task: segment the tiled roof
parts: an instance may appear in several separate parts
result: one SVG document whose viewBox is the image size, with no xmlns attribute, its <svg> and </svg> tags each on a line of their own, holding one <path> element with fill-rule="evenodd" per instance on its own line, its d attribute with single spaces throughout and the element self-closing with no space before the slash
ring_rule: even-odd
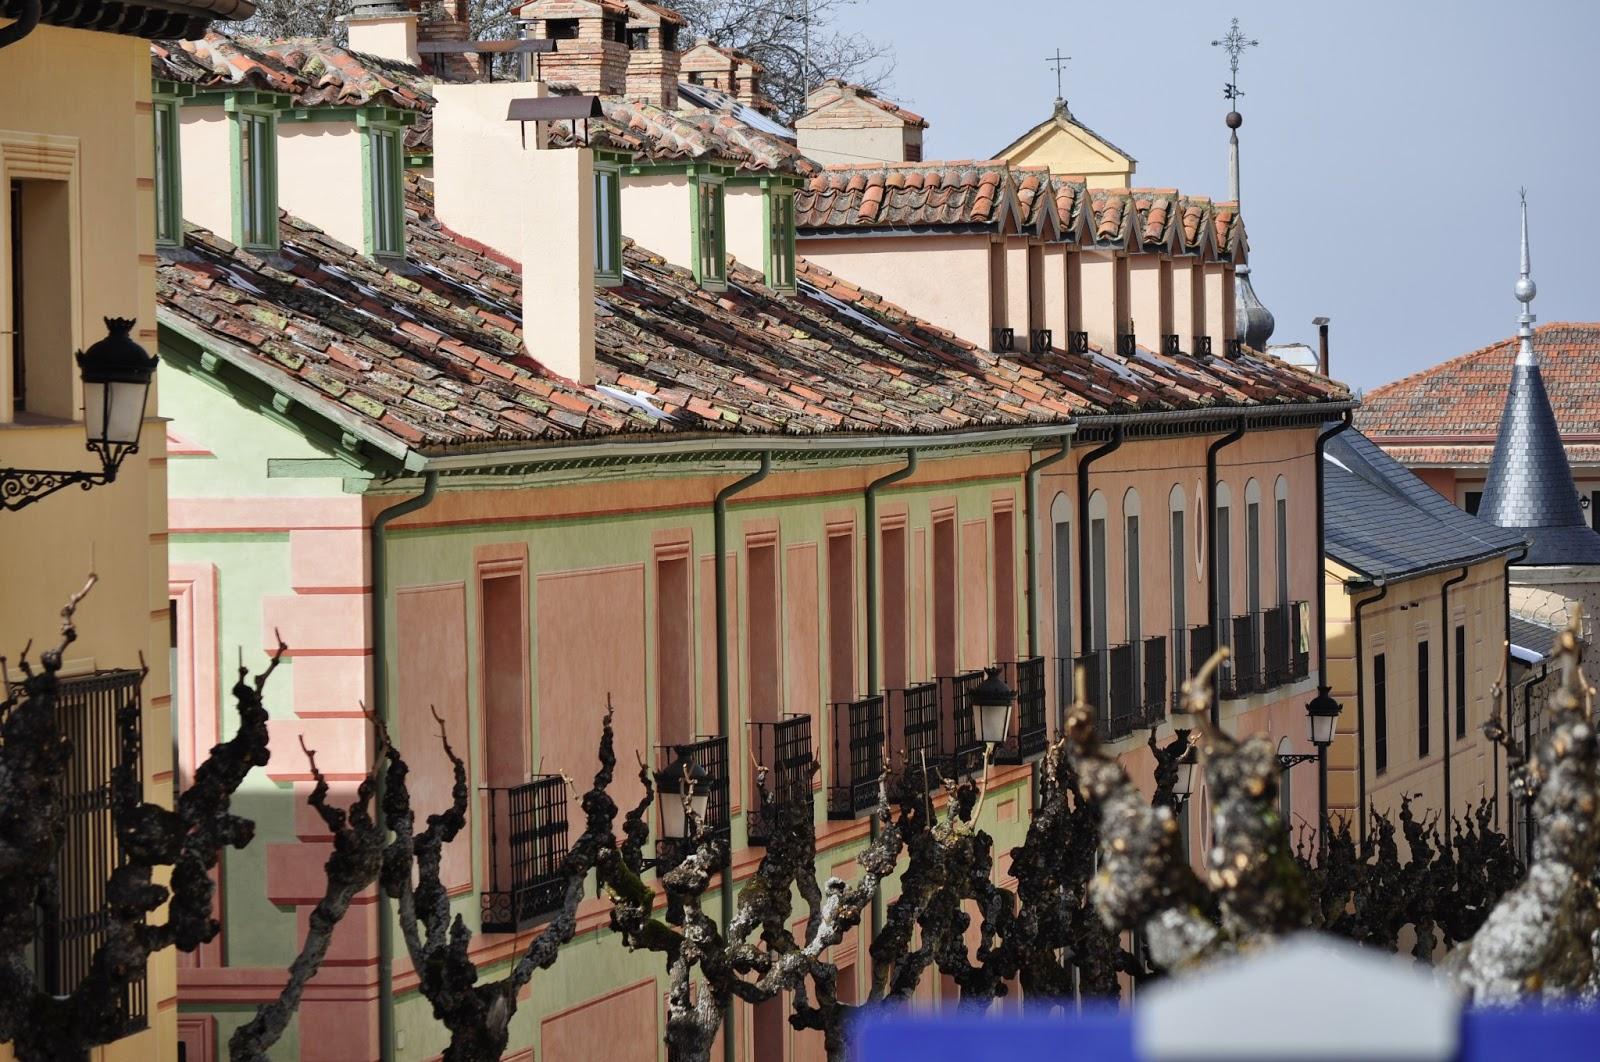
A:
<svg viewBox="0 0 1600 1062">
<path fill-rule="evenodd" d="M 1519 549 L 1524 538 L 1520 533 L 1494 526 L 1457 508 L 1359 432 L 1348 431 L 1329 439 L 1324 457 L 1325 549 L 1331 558 L 1368 579 L 1398 579 L 1455 562 Z"/>
<path fill-rule="evenodd" d="M 872 106 L 916 128 L 927 128 L 927 119 L 878 94 L 868 87 L 831 78 L 812 90 L 807 99 L 808 111 L 816 111 L 843 98 L 847 89 Z"/>
<path fill-rule="evenodd" d="M 1401 463 L 1409 467 L 1442 467 L 1451 468 L 1488 467 L 1493 453 L 1493 444 L 1418 445 L 1383 443 L 1384 450 Z M 1564 447 L 1570 465 L 1600 465 L 1600 445 L 1567 443 Z"/>
<path fill-rule="evenodd" d="M 257 376 L 293 380 L 376 431 L 427 453 L 609 436 L 717 433 L 808 435 L 863 432 L 917 435 L 979 428 L 1064 423 L 1075 415 L 1347 399 L 1344 390 L 1267 358 L 1215 359 L 1207 364 L 1144 353 L 1125 359 L 1099 354 L 1000 357 L 978 349 L 809 263 L 800 263 L 800 296 L 781 298 L 735 262 L 726 293 L 704 292 L 690 274 L 631 244 L 625 249 L 625 283 L 596 293 L 597 386 L 585 388 L 553 376 L 523 350 L 520 323 L 520 277 L 514 268 L 464 246 L 435 221 L 426 182 L 408 176 L 408 256 L 415 266 L 403 274 L 385 268 L 284 214 L 281 258 L 266 262 L 203 230 L 190 230 L 184 251 L 166 254 L 158 272 L 162 323 L 234 351 Z"/>
<path fill-rule="evenodd" d="M 1518 340 L 1512 337 L 1367 392 L 1355 421 L 1363 431 L 1381 440 L 1386 436 L 1415 437 L 1442 436 L 1454 440 L 1495 439 L 1510 383 Z M 1600 323 L 1551 323 L 1536 327 L 1533 344 L 1541 362 L 1541 375 L 1560 430 L 1564 436 L 1600 433 Z"/>
<path fill-rule="evenodd" d="M 795 196 L 797 222 L 800 229 L 999 225 L 1016 202 L 1010 168 L 1004 162 L 991 160 L 828 166 Z"/>
<path fill-rule="evenodd" d="M 587 122 L 588 145 L 627 152 L 639 161 L 654 162 L 693 161 L 703 159 L 729 162 L 744 170 L 810 174 L 817 167 L 799 153 L 793 143 L 754 128 L 728 112 L 675 113 L 646 102 L 607 97 L 601 101 L 605 117 Z M 550 143 L 567 148 L 581 141 L 574 138 L 572 122 L 551 123 Z"/>
<path fill-rule="evenodd" d="M 430 78 L 419 69 L 397 61 L 350 51 L 325 38 L 292 38 L 276 39 L 233 37 L 212 32 L 199 41 L 152 41 L 152 73 L 158 78 L 195 84 L 198 88 L 250 88 L 293 95 L 297 106 L 341 105 L 354 106 L 377 105 L 412 111 L 431 110 Z"/>
</svg>

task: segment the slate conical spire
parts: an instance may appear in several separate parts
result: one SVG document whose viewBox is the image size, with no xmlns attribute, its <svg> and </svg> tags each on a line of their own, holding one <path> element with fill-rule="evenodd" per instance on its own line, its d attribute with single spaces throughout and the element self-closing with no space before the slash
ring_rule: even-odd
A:
<svg viewBox="0 0 1600 1062">
<path fill-rule="evenodd" d="M 1589 528 L 1577 494 L 1570 466 L 1544 385 L 1534 341 L 1532 302 L 1538 291 L 1531 275 L 1525 193 L 1522 203 L 1521 271 L 1514 290 L 1520 305 L 1518 350 L 1478 516 L 1499 526 L 1521 530 L 1532 541 L 1526 565 L 1600 565 L 1600 535 Z"/>
</svg>

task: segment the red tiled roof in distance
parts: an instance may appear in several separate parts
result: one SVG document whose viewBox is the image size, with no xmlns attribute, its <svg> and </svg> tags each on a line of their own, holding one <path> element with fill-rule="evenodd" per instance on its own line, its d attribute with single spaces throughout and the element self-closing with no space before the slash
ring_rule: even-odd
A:
<svg viewBox="0 0 1600 1062">
<path fill-rule="evenodd" d="M 398 61 L 349 51 L 327 38 L 291 38 L 275 39 L 228 36 L 214 32 L 197 41 L 151 41 L 152 72 L 154 77 L 193 84 L 200 89 L 246 88 L 292 95 L 297 106 L 341 105 L 354 106 L 377 105 L 412 111 L 432 110 L 431 79 L 419 69 Z"/>
<path fill-rule="evenodd" d="M 753 128 L 727 112 L 676 113 L 648 103 L 607 96 L 601 99 L 605 117 L 586 122 L 588 140 L 582 140 L 584 125 L 575 133 L 571 122 L 550 123 L 549 143 L 555 147 L 589 146 L 626 152 L 640 162 L 675 162 L 705 159 L 729 162 L 742 170 L 807 174 L 815 171 L 815 165 L 799 153 L 792 143 Z"/>
<path fill-rule="evenodd" d="M 898 119 L 905 124 L 917 128 L 925 129 L 929 125 L 925 118 L 878 94 L 868 87 L 836 78 L 830 78 L 809 92 L 806 102 L 808 114 L 833 103 L 842 98 L 848 90 L 872 106 Z"/>
<path fill-rule="evenodd" d="M 1514 336 L 1367 392 L 1355 417 L 1356 426 L 1370 437 L 1418 438 L 1438 437 L 1442 440 L 1495 439 L 1511 380 L 1517 340 Z M 1546 391 L 1563 438 L 1600 438 L 1600 323 L 1547 323 L 1535 328 L 1534 342 Z"/>
<path fill-rule="evenodd" d="M 803 229 L 998 224 L 1013 201 L 1010 168 L 1005 162 L 963 160 L 931 163 L 887 163 L 831 165 L 815 175 L 796 195 L 797 224 Z"/>
</svg>

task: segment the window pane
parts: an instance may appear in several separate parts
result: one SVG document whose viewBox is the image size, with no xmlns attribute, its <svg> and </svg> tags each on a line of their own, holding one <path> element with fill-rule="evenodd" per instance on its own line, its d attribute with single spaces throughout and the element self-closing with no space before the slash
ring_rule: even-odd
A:
<svg viewBox="0 0 1600 1062">
<path fill-rule="evenodd" d="M 595 174 L 595 267 L 597 274 L 614 277 L 620 275 L 620 241 L 616 226 L 619 187 L 616 173 L 609 170 L 598 170 Z"/>
<path fill-rule="evenodd" d="M 1417 708 L 1418 714 L 1418 758 L 1425 758 L 1429 755 L 1431 714 L 1429 698 L 1430 688 L 1430 662 L 1428 642 L 1424 641 L 1418 644 L 1417 682 L 1418 686 Z"/>
<path fill-rule="evenodd" d="M 172 122 L 173 108 L 170 103 L 156 104 L 153 112 L 155 141 L 154 150 L 154 177 L 156 238 L 160 241 L 171 241 L 176 239 L 172 182 L 176 179 L 171 164 Z"/>
<path fill-rule="evenodd" d="M 1375 656 L 1373 662 L 1374 722 L 1374 751 L 1375 771 L 1380 774 L 1387 769 L 1387 712 L 1386 689 L 1386 656 L 1380 653 Z"/>
<path fill-rule="evenodd" d="M 239 164 L 241 239 L 247 243 L 254 242 L 254 237 L 256 186 L 254 164 L 255 153 L 252 116 L 240 115 L 239 123 L 240 160 Z"/>
</svg>

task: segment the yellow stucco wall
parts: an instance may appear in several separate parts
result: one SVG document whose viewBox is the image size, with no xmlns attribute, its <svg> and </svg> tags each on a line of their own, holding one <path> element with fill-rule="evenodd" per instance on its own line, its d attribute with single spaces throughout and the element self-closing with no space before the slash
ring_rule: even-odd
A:
<svg viewBox="0 0 1600 1062">
<path fill-rule="evenodd" d="M 1448 624 L 1441 617 L 1442 584 L 1460 573 L 1460 568 L 1394 583 L 1385 596 L 1362 609 L 1361 681 L 1365 697 L 1356 697 L 1355 604 L 1379 597 L 1377 589 L 1348 593 L 1343 584 L 1355 574 L 1330 560 L 1327 565 L 1327 631 L 1330 680 L 1333 696 L 1344 705 L 1330 759 L 1330 810 L 1350 815 L 1358 800 L 1358 715 L 1364 721 L 1367 800 L 1380 811 L 1398 812 L 1402 794 L 1413 794 L 1418 810 L 1437 811 L 1443 806 L 1444 748 L 1449 748 L 1453 808 L 1457 816 L 1495 790 L 1493 749 L 1480 730 L 1492 707 L 1491 687 L 1502 671 L 1504 634 L 1504 562 L 1492 560 L 1470 566 L 1466 580 L 1450 588 Z M 1387 769 L 1376 773 L 1373 692 L 1373 657 L 1379 652 L 1386 656 Z M 1425 639 L 1430 646 L 1429 709 L 1430 714 L 1429 755 L 1418 756 L 1418 644 Z M 1454 627 L 1466 627 L 1466 729 L 1457 738 L 1454 723 L 1455 684 Z M 1442 734 L 1446 705 L 1452 718 L 1448 743 Z M 1450 640 L 1450 668 L 1444 665 L 1446 639 Z"/>
<path fill-rule="evenodd" d="M 1051 121 L 1009 147 L 998 156 L 1017 166 L 1045 166 L 1055 174 L 1084 176 L 1091 188 L 1128 188 L 1137 163 L 1110 145 L 1077 126 Z"/>
<path fill-rule="evenodd" d="M 71 350 L 104 336 L 104 316 L 137 317 L 136 338 L 149 349 L 155 349 L 151 110 L 148 44 L 136 38 L 42 26 L 0 56 L 0 176 L 48 179 L 41 167 L 54 163 L 72 198 L 72 231 L 63 248 L 73 267 L 70 342 L 59 351 L 62 372 L 76 379 Z M 67 654 L 69 671 L 138 666 L 141 653 L 150 670 L 144 685 L 144 771 L 147 797 L 168 803 L 171 793 L 167 609 L 165 436 L 162 424 L 150 419 L 145 426 L 140 453 L 127 460 L 116 483 L 85 492 L 70 488 L 17 513 L 0 513 L 0 582 L 7 606 L 0 610 L 0 651 L 14 657 L 30 638 L 41 648 L 57 630 L 59 609 L 93 566 L 101 581 L 79 611 L 80 639 Z M 0 412 L 0 451 L 7 467 L 67 469 L 92 468 L 79 421 L 37 416 L 11 417 L 10 336 L 0 336 L 0 364 L 6 367 Z M 149 1030 L 95 1053 L 100 1060 L 170 1059 L 176 1057 L 175 965 L 172 951 L 153 956 L 149 984 Z M 9 276 L 0 275 L 0 331 L 12 328 Z M 0 229 L 9 225 L 8 209 L 0 204 Z"/>
</svg>

